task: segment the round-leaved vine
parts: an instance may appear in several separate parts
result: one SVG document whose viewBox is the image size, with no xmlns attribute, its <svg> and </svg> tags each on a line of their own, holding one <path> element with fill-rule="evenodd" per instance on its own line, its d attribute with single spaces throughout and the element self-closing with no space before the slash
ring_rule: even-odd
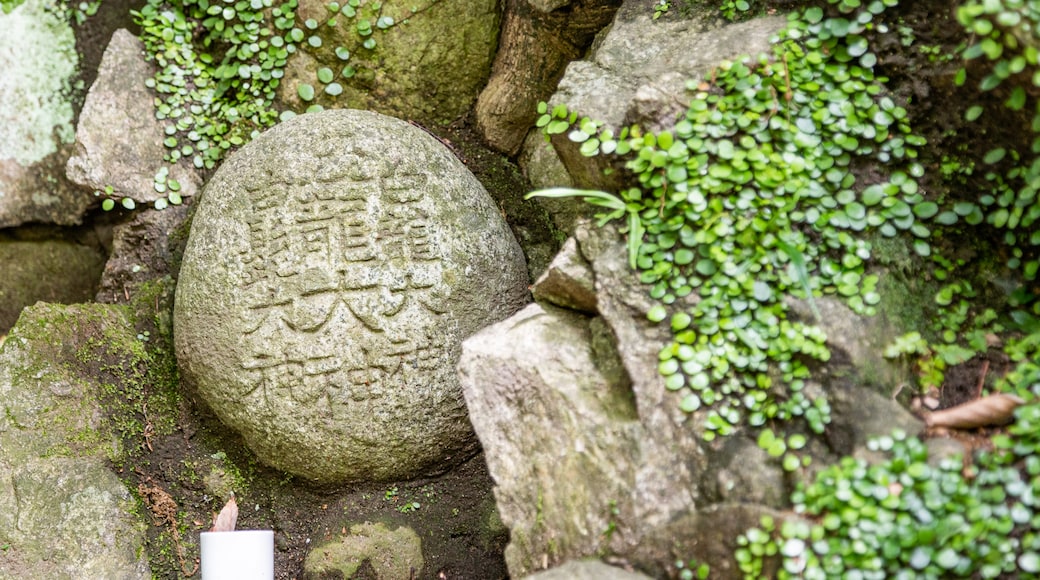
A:
<svg viewBox="0 0 1040 580">
<path fill-rule="evenodd" d="M 883 79 L 873 74 L 877 58 L 867 43 L 867 31 L 886 26 L 879 16 L 896 0 L 875 0 L 855 9 L 848 2 L 835 2 L 837 16 L 827 17 L 823 8 L 812 7 L 794 15 L 774 43 L 772 53 L 723 63 L 706 79 L 689 83 L 692 98 L 686 115 L 669 132 L 643 133 L 636 127 L 622 129 L 618 134 L 561 106 L 540 105 L 538 124 L 548 135 L 565 134 L 586 155 L 622 155 L 639 184 L 620 192 L 604 219 L 636 215 L 627 227 L 633 264 L 659 304 L 647 314 L 652 321 L 670 323 L 675 340 L 660 352 L 660 371 L 668 388 L 682 394 L 680 406 L 688 412 L 706 409 L 705 438 L 729 434 L 739 423 L 761 426 L 774 419 L 804 418 L 813 432 L 821 433 L 831 416 L 826 398 L 808 393 L 809 360 L 828 361 L 825 333 L 809 322 L 789 319 L 788 295 L 803 298 L 815 313 L 814 296 L 836 295 L 858 313 L 871 315 L 880 301 L 876 277 L 866 269 L 873 252 L 867 233 L 890 237 L 907 235 L 919 256 L 931 255 L 929 220 L 937 214 L 937 205 L 924 197 L 917 180 L 925 171 L 915 160 L 922 138 L 912 133 L 904 106 L 886 93 Z M 868 164 L 875 169 L 871 178 L 860 177 L 858 170 Z M 589 199 L 587 190 L 573 193 Z"/>
</svg>

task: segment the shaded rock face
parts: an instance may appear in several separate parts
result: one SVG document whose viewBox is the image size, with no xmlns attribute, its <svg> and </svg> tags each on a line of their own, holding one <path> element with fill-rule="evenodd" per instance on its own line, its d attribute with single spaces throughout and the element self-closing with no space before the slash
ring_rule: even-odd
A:
<svg viewBox="0 0 1040 580">
<path fill-rule="evenodd" d="M 0 239 L 0 263 L 3 274 L 0 278 L 0 334 L 14 325 L 23 308 L 39 301 L 66 303 L 86 302 L 92 299 L 98 287 L 100 277 L 105 264 L 105 256 L 98 248 L 65 241 L 49 240 L 37 241 Z"/>
<path fill-rule="evenodd" d="M 604 550 L 625 553 L 639 538 L 624 522 L 652 528 L 694 508 L 699 486 L 697 479 L 706 460 L 687 417 L 679 411 L 676 395 L 666 390 L 656 370 L 658 350 L 665 344 L 667 332 L 646 323 L 641 304 L 647 300 L 637 283 L 630 289 L 622 278 L 609 279 L 598 270 L 628 267 L 622 246 L 589 241 L 581 254 L 566 250 L 535 287 L 536 296 L 567 287 L 570 279 L 575 291 L 562 290 L 556 300 L 580 294 L 594 276 L 600 317 L 537 303 L 466 340 L 458 369 L 471 419 L 484 447 L 501 517 L 512 533 L 505 554 L 510 573 L 514 578 Z M 605 254 L 608 246 L 618 254 L 616 266 L 612 258 L 596 269 L 583 255 L 591 250 Z M 573 273 L 563 278 L 556 271 Z M 584 263 L 586 274 L 577 274 Z"/>
<path fill-rule="evenodd" d="M 74 579 L 100 578 L 141 579 L 152 578 L 144 552 L 145 524 L 134 516 L 134 500 L 124 485 L 109 468 L 108 460 L 122 456 L 123 450 L 116 435 L 108 427 L 98 385 L 88 362 L 100 349 L 118 349 L 117 344 L 136 344 L 135 330 L 120 311 L 104 306 L 69 306 L 39 304 L 26 310 L 0 349 L 0 545 L 5 546 L 0 559 L 0 577 Z"/>
<path fill-rule="evenodd" d="M 202 183 L 197 174 L 183 163 L 171 166 L 163 159 L 167 151 L 163 143 L 165 135 L 162 123 L 156 119 L 153 103 L 154 93 L 143 84 L 153 73 L 153 67 L 144 60 L 144 44 L 124 28 L 114 32 L 102 59 L 97 78 L 87 95 L 76 132 L 75 152 L 67 164 L 67 175 L 70 180 L 93 191 L 110 187 L 117 198 L 129 197 L 140 203 L 148 203 L 165 196 L 154 189 L 154 176 L 161 167 L 170 168 L 169 178 L 180 182 L 182 196 L 193 196 Z"/>
<path fill-rule="evenodd" d="M 467 169 L 440 143 L 415 126 L 371 112 L 336 110 L 300 116 L 261 135 L 225 162 L 207 186 L 193 220 L 177 290 L 174 319 L 177 353 L 183 375 L 226 424 L 239 432 L 264 463 L 317 482 L 405 479 L 458 463 L 477 448 L 454 369 L 464 337 L 511 314 L 527 300 L 527 275 L 522 253 L 485 190 Z"/>
<path fill-rule="evenodd" d="M 683 557 L 711 563 L 714 578 L 740 577 L 732 555 L 738 533 L 758 524 L 760 516 L 785 508 L 792 476 L 755 443 L 759 430 L 747 428 L 708 443 L 702 439 L 707 410 L 685 413 L 678 406 L 684 393 L 667 390 L 657 369 L 660 349 L 672 340 L 669 327 L 648 322 L 645 313 L 654 303 L 629 267 L 623 239 L 613 228 L 597 229 L 583 224 L 532 289 L 539 301 L 504 321 L 479 332 L 464 343 L 458 371 L 474 428 L 483 445 L 502 521 L 510 528 L 510 542 L 505 554 L 511 576 L 518 577 L 574 559 L 610 552 L 659 578 L 674 573 L 675 547 L 681 545 Z M 884 320 L 858 318 L 839 304 L 820 305 L 829 318 L 821 324 L 829 332 L 846 332 L 832 347 L 832 363 L 815 374 L 811 386 L 831 399 L 833 422 L 825 437 L 806 447 L 815 465 L 828 465 L 844 453 L 863 453 L 868 437 L 900 428 L 914 434 L 922 425 L 896 402 L 875 392 L 863 376 L 879 376 L 878 360 L 849 355 L 866 349 L 887 324 Z"/>
<path fill-rule="evenodd" d="M 194 198 L 189 198 L 181 206 L 170 206 L 162 210 L 140 208 L 130 213 L 125 221 L 113 225 L 110 256 L 104 267 L 95 300 L 104 303 L 126 303 L 143 286 L 172 273 L 184 247 L 186 231 L 184 224 L 190 214 Z"/>
<path fill-rule="evenodd" d="M 330 14 L 325 0 L 302 0 L 297 11 L 298 23 L 312 18 L 320 24 L 314 32 L 322 38 L 320 49 L 304 43 L 289 60 L 278 97 L 299 111 L 307 106 L 298 99 L 297 88 L 302 82 L 314 86 L 318 95 L 314 101 L 327 107 L 367 109 L 428 124 L 446 124 L 466 112 L 487 80 L 497 45 L 501 14 L 498 0 L 384 0 L 377 15 L 361 7 L 356 18 Z M 322 67 L 332 68 L 344 92 L 334 97 L 324 92 L 324 85 L 317 80 L 316 71 Z M 362 19 L 369 19 L 376 44 L 372 50 L 361 47 L 365 37 L 358 36 L 357 25 Z M 392 18 L 395 24 L 384 30 L 375 26 L 377 18 Z M 350 78 L 343 78 L 340 72 L 346 63 L 358 72 Z M 335 51 L 339 46 L 351 52 L 348 62 L 341 60 Z M 340 22 L 335 26 L 323 25 L 332 15 Z"/>
<path fill-rule="evenodd" d="M 44 0 L 28 0 L 7 14 L 0 13 L 0 70 L 4 71 L 0 78 L 0 228 L 32 222 L 65 225 L 80 224 L 84 210 L 94 201 L 92 195 L 79 189 L 65 179 L 64 165 L 71 152 L 76 101 L 74 80 L 78 72 L 78 59 L 72 27 L 46 8 Z"/>
</svg>

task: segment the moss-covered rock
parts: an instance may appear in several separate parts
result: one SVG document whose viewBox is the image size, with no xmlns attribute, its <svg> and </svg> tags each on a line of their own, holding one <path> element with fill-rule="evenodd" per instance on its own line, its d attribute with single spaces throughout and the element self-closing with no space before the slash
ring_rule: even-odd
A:
<svg viewBox="0 0 1040 580">
<path fill-rule="evenodd" d="M 315 547 L 306 558 L 305 566 L 306 578 L 328 578 L 335 577 L 352 578 L 364 564 L 371 568 L 372 578 L 381 579 L 411 578 L 424 568 L 420 537 L 410 528 L 405 525 L 392 530 L 385 524 L 365 522 L 351 526 L 348 533 Z"/>
<path fill-rule="evenodd" d="M 151 433 L 170 430 L 161 418 L 176 402 L 169 389 L 169 367 L 148 350 L 149 335 L 134 328 L 130 308 L 100 305 L 61 305 L 41 303 L 26 309 L 0 351 L 0 543 L 8 547 L 0 564 L 0 576 L 64 578 L 149 578 L 151 573 L 143 553 L 144 525 L 133 513 L 134 503 L 128 490 L 109 468 L 109 461 L 121 461 L 137 451 L 126 443 Z"/>
<path fill-rule="evenodd" d="M 288 64 L 279 97 L 284 102 L 300 110 L 313 102 L 327 107 L 368 109 L 407 119 L 415 119 L 428 124 L 446 124 L 466 111 L 486 82 L 497 43 L 500 14 L 496 0 L 456 0 L 412 2 L 396 0 L 362 3 L 353 17 L 346 14 L 354 9 L 346 4 L 338 13 L 332 13 L 324 0 L 301 0 L 296 22 L 308 37 Z M 302 84 L 312 85 L 316 94 L 313 100 L 300 101 L 298 89 Z M 327 83 L 319 80 L 318 70 L 327 67 L 332 74 Z M 332 88 L 334 83 L 343 91 Z"/>
</svg>

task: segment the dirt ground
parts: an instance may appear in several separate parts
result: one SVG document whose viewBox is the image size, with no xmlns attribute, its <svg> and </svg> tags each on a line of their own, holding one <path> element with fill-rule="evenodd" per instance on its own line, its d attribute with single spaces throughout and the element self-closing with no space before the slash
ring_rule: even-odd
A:
<svg viewBox="0 0 1040 580">
<path fill-rule="evenodd" d="M 407 525 L 421 537 L 425 565 L 412 571 L 416 579 L 507 578 L 502 552 L 509 536 L 495 513 L 490 479 L 481 453 L 443 476 L 405 482 L 360 485 L 320 490 L 259 464 L 237 439 L 206 411 L 185 398 L 179 425 L 173 434 L 145 439 L 139 457 L 116 470 L 138 493 L 153 519 L 148 532 L 148 549 L 154 576 L 160 578 L 198 577 L 199 533 L 210 529 L 213 516 L 223 506 L 226 492 L 233 490 L 239 506 L 238 529 L 272 529 L 275 533 L 275 577 L 282 580 L 303 578 L 303 562 L 313 546 L 346 535 L 353 524 L 382 521 L 390 530 Z M 363 565 L 352 578 L 372 578 L 372 569 Z"/>
</svg>

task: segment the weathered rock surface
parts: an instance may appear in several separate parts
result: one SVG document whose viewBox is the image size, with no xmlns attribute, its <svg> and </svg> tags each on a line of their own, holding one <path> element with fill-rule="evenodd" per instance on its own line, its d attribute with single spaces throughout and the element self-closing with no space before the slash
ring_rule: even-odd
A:
<svg viewBox="0 0 1040 580">
<path fill-rule="evenodd" d="M 521 251 L 483 187 L 444 146 L 415 126 L 371 112 L 336 110 L 298 117 L 261 135 L 225 162 L 207 186 L 193 221 L 177 289 L 175 314 L 176 348 L 183 375 L 226 424 L 239 432 L 264 463 L 317 482 L 402 479 L 449 467 L 472 453 L 477 447 L 454 370 L 463 338 L 512 313 L 526 300 L 528 279 Z"/>
<path fill-rule="evenodd" d="M 70 225 L 80 223 L 84 211 L 94 201 L 93 196 L 65 180 L 65 164 L 70 154 L 74 132 L 73 121 L 77 102 L 74 80 L 78 70 L 78 59 L 72 27 L 53 12 L 46 9 L 44 0 L 28 0 L 7 14 L 0 13 L 0 69 L 3 73 L 0 77 L 0 229 L 31 222 Z"/>
<path fill-rule="evenodd" d="M 134 501 L 125 486 L 109 469 L 106 462 L 123 454 L 118 438 L 110 428 L 97 377 L 97 368 L 118 361 L 94 361 L 105 348 L 117 352 L 119 342 L 135 342 L 134 331 L 120 311 L 103 306 L 67 306 L 39 304 L 26 310 L 0 350 L 0 542 L 5 547 L 0 562 L 0 578 L 113 579 L 151 578 L 150 568 L 144 555 L 145 525 L 133 515 Z"/>
<path fill-rule="evenodd" d="M 597 259 L 589 269 L 595 273 L 599 318 L 548 306 L 532 305 L 513 317 L 470 338 L 464 345 L 459 372 L 473 424 L 484 446 L 502 519 L 511 530 L 511 541 L 505 556 L 512 576 L 522 576 L 569 559 L 590 556 L 605 548 L 623 554 L 638 542 L 639 532 L 621 522 L 638 523 L 635 528 L 652 528 L 693 509 L 705 458 L 688 416 L 679 411 L 675 393 L 667 391 L 657 370 L 657 354 L 669 335 L 645 320 L 648 297 L 638 284 L 624 281 L 632 276 L 607 276 L 612 271 L 628 270 L 624 249 L 597 238 L 584 242 L 583 255 Z M 617 259 L 607 259 L 609 247 L 619 253 Z"/>
<path fill-rule="evenodd" d="M 532 287 L 532 295 L 537 300 L 551 303 L 561 307 L 588 313 L 596 313 L 596 294 L 593 275 L 588 263 L 578 250 L 576 241 L 572 238 L 568 238 L 545 272 Z"/>
<path fill-rule="evenodd" d="M 320 25 L 312 32 L 322 39 L 320 48 L 304 43 L 289 60 L 279 94 L 280 100 L 301 111 L 308 103 L 300 102 L 297 90 L 301 82 L 314 86 L 317 97 L 312 102 L 328 107 L 366 109 L 427 124 L 446 124 L 466 112 L 487 80 L 497 44 L 501 16 L 498 0 L 385 0 L 376 14 L 363 4 L 354 18 L 330 13 L 325 0 L 302 0 L 297 11 L 297 22 L 313 19 Z M 323 66 L 335 71 L 335 82 L 343 88 L 342 94 L 334 96 L 324 91 L 327 85 L 318 81 L 316 73 Z M 357 29 L 362 20 L 370 23 L 371 36 L 360 36 Z M 335 52 L 338 47 L 350 50 L 349 60 L 344 61 Z M 345 65 L 353 68 L 357 73 L 346 79 L 341 73 Z M 395 23 L 384 30 L 376 23 L 389 17 Z M 363 48 L 362 43 L 370 37 L 377 43 L 372 49 Z M 324 26 L 331 16 L 337 19 L 337 26 Z"/>
<path fill-rule="evenodd" d="M 185 197 L 194 195 L 201 184 L 201 177 L 183 162 L 172 166 L 163 160 L 167 150 L 163 143 L 165 136 L 163 124 L 155 116 L 153 92 L 145 86 L 145 80 L 152 77 L 154 67 L 145 61 L 143 43 L 126 29 L 115 31 L 102 59 L 97 78 L 87 95 L 77 128 L 75 150 L 67 165 L 67 175 L 70 180 L 92 191 L 103 191 L 110 187 L 114 198 L 130 198 L 140 203 L 149 203 L 167 195 L 156 191 L 154 185 L 155 175 L 160 168 L 169 167 L 169 178 L 180 183 L 180 194 Z"/>
<path fill-rule="evenodd" d="M 618 11 L 611 26 L 594 45 L 588 57 L 570 64 L 549 101 L 550 105 L 563 104 L 583 117 L 601 121 L 616 134 L 623 127 L 634 123 L 653 131 L 668 129 L 684 114 L 688 99 L 686 95 L 686 81 L 700 78 L 724 60 L 747 54 L 755 54 L 769 50 L 769 38 L 781 29 L 786 21 L 781 15 L 713 28 L 717 15 L 707 13 L 690 15 L 689 19 L 669 19 L 653 20 L 653 2 L 646 0 L 627 0 Z M 570 176 L 578 186 L 609 190 L 617 186 L 615 178 L 603 176 L 604 163 L 602 159 L 582 156 L 577 144 L 570 141 L 566 135 L 555 135 L 552 142 Z M 556 161 L 529 150 L 539 146 L 537 139 L 529 139 L 520 159 L 526 162 L 525 173 L 532 175 L 551 175 Z"/>
<path fill-rule="evenodd" d="M 670 329 L 648 322 L 645 314 L 653 303 L 628 266 L 624 239 L 612 228 L 598 229 L 586 225 L 578 228 L 575 253 L 569 241 L 547 275 L 569 280 L 568 284 L 534 285 L 541 301 L 466 340 L 458 370 L 475 429 L 483 444 L 501 516 L 511 532 L 505 559 L 514 578 L 569 560 L 608 552 L 638 564 L 638 568 L 656 577 L 674 573 L 675 546 L 689 546 L 687 556 L 712 563 L 713 577 L 732 577 L 738 572 L 732 557 L 736 533 L 758 524 L 759 517 L 786 506 L 791 476 L 755 443 L 758 430 L 747 429 L 709 443 L 702 440 L 706 410 L 686 414 L 679 409 L 681 394 L 667 390 L 657 369 L 659 350 L 672 339 Z M 825 465 L 841 454 L 862 452 L 868 436 L 886 433 L 897 427 L 916 433 L 921 424 L 893 401 L 877 393 L 862 377 L 878 375 L 879 370 L 854 367 L 849 352 L 859 352 L 872 338 L 870 322 L 828 305 L 826 313 L 856 319 L 831 322 L 837 328 L 858 326 L 862 332 L 843 337 L 832 348 L 832 362 L 815 374 L 812 386 L 831 401 L 833 421 L 825 439 L 809 443 L 814 465 Z M 593 315 L 551 306 L 569 301 L 576 280 L 593 280 L 595 311 Z"/>
<path fill-rule="evenodd" d="M 3 274 L 0 278 L 0 334 L 13 326 L 23 308 L 39 301 L 62 303 L 86 302 L 92 299 L 97 289 L 106 258 L 100 248 L 66 241 L 53 240 L 12 240 L 0 239 L 0 270 Z"/>
<path fill-rule="evenodd" d="M 483 443 L 490 473 L 496 482 L 495 494 L 502 520 L 512 530 L 505 557 L 512 577 L 519 577 L 569 559 L 595 553 L 604 543 L 605 534 L 614 518 L 630 516 L 633 507 L 629 501 L 636 478 L 644 432 L 638 420 L 637 411 L 614 353 L 594 351 L 594 332 L 600 335 L 598 343 L 610 346 L 601 320 L 594 328 L 588 316 L 533 304 L 507 321 L 480 332 L 465 342 L 459 372 L 473 424 Z M 612 512 L 616 510 L 625 510 L 624 516 Z"/>
<path fill-rule="evenodd" d="M 647 580 L 650 578 L 643 574 L 629 571 L 609 565 L 599 560 L 590 559 L 570 561 L 560 566 L 527 576 L 527 580 Z"/>
<path fill-rule="evenodd" d="M 359 576 L 358 571 L 364 566 L 372 570 L 363 577 L 377 580 L 392 580 L 417 577 L 424 564 L 421 539 L 414 530 L 406 526 L 389 529 L 386 524 L 365 522 L 351 526 L 346 534 L 315 546 L 308 555 L 304 563 L 305 578 L 351 578 Z"/>
<path fill-rule="evenodd" d="M 70 143 L 73 135 L 74 104 L 71 85 L 78 67 L 73 30 L 55 11 L 48 11 L 43 0 L 28 0 L 8 13 L 0 13 L 0 24 L 5 32 L 0 39 L 0 67 L 5 73 L 0 79 L 0 118 L 4 121 L 0 126 L 0 159 L 8 159 L 24 166 L 29 166 L 56 152 L 61 143 Z"/>
<path fill-rule="evenodd" d="M 187 200 L 184 204 L 160 210 L 141 208 L 130 213 L 126 220 L 112 226 L 112 241 L 109 259 L 104 265 L 104 269 L 95 299 L 104 303 L 124 303 L 130 300 L 142 286 L 172 273 L 174 265 L 183 249 L 187 232 L 184 224 L 190 213 L 192 201 Z"/>
</svg>

